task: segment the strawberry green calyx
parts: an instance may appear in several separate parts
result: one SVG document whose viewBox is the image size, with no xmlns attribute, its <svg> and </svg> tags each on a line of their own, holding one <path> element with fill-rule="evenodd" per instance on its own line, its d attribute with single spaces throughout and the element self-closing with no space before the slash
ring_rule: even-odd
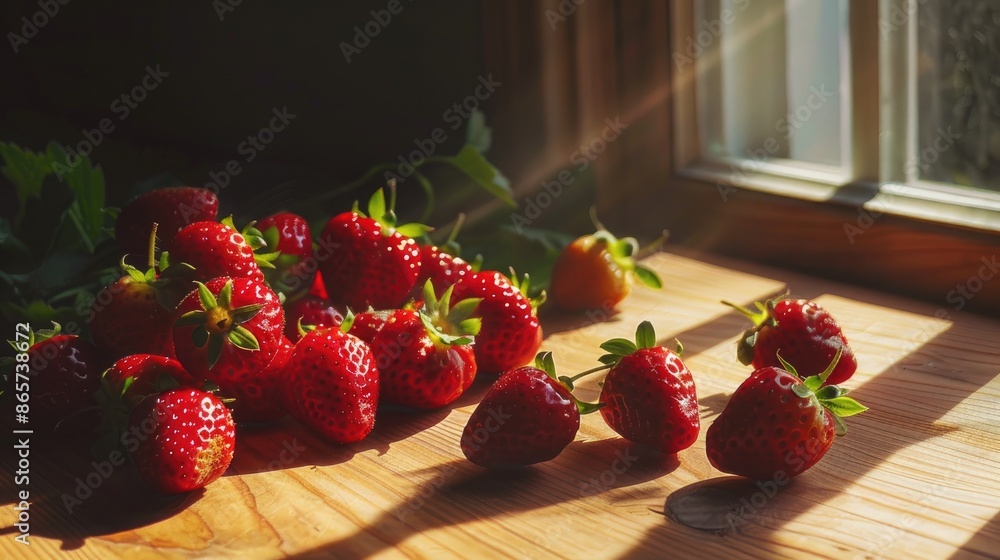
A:
<svg viewBox="0 0 1000 560">
<path fill-rule="evenodd" d="M 751 365 L 754 358 L 754 349 L 758 332 L 766 326 L 771 328 L 778 325 L 773 313 L 776 305 L 783 300 L 787 299 L 790 294 L 786 291 L 785 293 L 764 303 L 760 302 L 754 302 L 755 309 L 746 308 L 725 300 L 721 302 L 735 309 L 750 319 L 754 324 L 741 335 L 737 348 L 737 358 L 744 365 Z"/>
<path fill-rule="evenodd" d="M 423 287 L 423 307 L 418 311 L 420 319 L 431 338 L 436 344 L 453 345 L 465 345 L 473 342 L 473 337 L 479 333 L 482 323 L 481 318 L 471 317 L 483 298 L 469 298 L 451 305 L 452 285 L 438 298 L 435 293 L 432 282 L 428 278 Z"/>
<path fill-rule="evenodd" d="M 546 351 L 536 355 L 534 366 L 543 371 L 550 377 L 556 380 L 569 391 L 578 410 L 581 415 L 593 413 L 597 411 L 604 406 L 604 403 L 590 403 L 578 400 L 572 393 L 574 388 L 572 381 L 573 380 L 598 370 L 589 370 L 571 378 L 564 376 L 557 376 L 556 369 L 552 352 Z"/>
<path fill-rule="evenodd" d="M 601 344 L 600 348 L 608 353 L 598 359 L 601 363 L 610 366 L 616 365 L 625 357 L 645 348 L 657 347 L 655 331 L 650 321 L 642 321 L 637 327 L 634 341 L 623 338 L 613 338 Z M 683 352 L 683 347 L 679 341 L 676 341 L 676 355 L 681 356 Z"/>
<path fill-rule="evenodd" d="M 253 318 L 263 306 L 262 304 L 253 304 L 235 308 L 231 308 L 232 279 L 224 285 L 217 298 L 211 292 L 205 284 L 196 281 L 199 299 L 202 309 L 188 312 L 181 316 L 173 326 L 195 326 L 192 336 L 195 346 L 207 349 L 208 366 L 210 370 L 219 359 L 225 340 L 238 348 L 249 351 L 259 351 L 259 344 L 255 336 L 240 324 Z"/>
<path fill-rule="evenodd" d="M 388 185 L 390 189 L 390 200 L 387 206 L 383 189 L 379 188 L 369 199 L 367 207 L 367 215 L 359 210 L 357 201 L 355 201 L 353 211 L 358 214 L 375 220 L 383 227 L 382 231 L 383 235 L 388 236 L 395 232 L 410 238 L 419 238 L 434 229 L 422 224 L 413 223 L 400 225 L 396 224 L 397 217 L 394 210 L 396 198 L 395 180 L 390 180 Z"/>
<path fill-rule="evenodd" d="M 261 231 L 255 227 L 256 221 L 251 221 L 241 230 L 235 226 L 232 215 L 231 215 L 219 221 L 223 224 L 236 231 L 240 232 L 246 242 L 254 252 L 254 260 L 260 268 L 275 268 L 273 261 L 277 259 L 280 255 L 280 251 L 268 251 L 269 247 L 268 243 Z"/>
<path fill-rule="evenodd" d="M 512 286 L 519 291 L 530 304 L 533 309 L 537 309 L 546 301 L 547 297 L 546 291 L 542 290 L 538 295 L 533 298 L 529 296 L 530 282 L 530 277 L 527 272 L 519 279 L 515 270 L 511 266 L 509 278 Z"/>
<path fill-rule="evenodd" d="M 800 398 L 815 398 L 822 407 L 830 412 L 835 424 L 836 436 L 846 435 L 847 427 L 843 418 L 856 415 L 869 409 L 853 398 L 847 396 L 847 390 L 835 385 L 824 385 L 839 361 L 842 354 L 842 348 L 838 348 L 834 358 L 824 371 L 819 374 L 810 376 L 792 386 L 793 393 Z M 786 362 L 779 354 L 778 358 L 784 369 L 796 377 L 802 379 L 792 365 Z"/>
<path fill-rule="evenodd" d="M 627 237 L 619 239 L 605 229 L 600 229 L 593 234 L 594 242 L 598 244 L 603 245 L 614 264 L 623 271 L 633 274 L 638 280 L 647 286 L 656 289 L 661 289 L 663 285 L 661 280 L 655 271 L 636 262 L 635 255 L 640 252 L 638 241 L 633 237 Z"/>
</svg>

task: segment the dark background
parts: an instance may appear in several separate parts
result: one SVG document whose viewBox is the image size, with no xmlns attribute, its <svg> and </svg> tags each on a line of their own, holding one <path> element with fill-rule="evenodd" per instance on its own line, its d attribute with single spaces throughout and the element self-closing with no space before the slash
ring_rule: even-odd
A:
<svg viewBox="0 0 1000 560">
<path fill-rule="evenodd" d="M 371 10 L 384 10 L 389 1 L 264 3 L 246 0 L 220 16 L 215 9 L 225 2 L 151 4 L 72 0 L 13 53 L 8 33 L 23 34 L 24 20 L 41 11 L 38 1 L 8 0 L 2 6 L 5 99 L 0 116 L 0 139 L 40 152 L 50 140 L 72 146 L 84 139 L 82 129 L 94 129 L 108 116 L 116 125 L 89 157 L 105 170 L 109 203 L 122 204 L 140 181 L 165 173 L 186 184 L 200 186 L 238 155 L 237 146 L 269 122 L 273 108 L 287 107 L 296 117 L 221 194 L 224 203 L 248 213 L 270 211 L 279 201 L 353 181 L 373 165 L 412 151 L 415 139 L 427 138 L 435 128 L 444 127 L 449 137 L 437 153 L 450 156 L 464 144 L 464 128 L 454 131 L 442 120 L 445 110 L 474 92 L 483 68 L 482 3 L 399 0 L 402 9 L 348 64 L 341 49 L 341 42 L 353 42 L 356 30 L 372 20 Z M 148 66 L 170 73 L 123 121 L 110 107 L 114 101 L 140 83 Z M 6 215 L 14 204 L 10 185 L 4 181 L 2 206 Z M 438 190 L 464 186 L 434 177 Z M 422 202 L 418 196 L 401 193 L 402 201 Z M 489 99 L 482 106 L 489 123 Z"/>
</svg>

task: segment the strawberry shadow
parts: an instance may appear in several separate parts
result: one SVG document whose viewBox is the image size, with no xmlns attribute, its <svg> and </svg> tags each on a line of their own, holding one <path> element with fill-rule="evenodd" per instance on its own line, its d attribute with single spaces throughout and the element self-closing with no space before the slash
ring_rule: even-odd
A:
<svg viewBox="0 0 1000 560">
<path fill-rule="evenodd" d="M 202 498 L 203 490 L 177 495 L 163 495 L 149 488 L 140 478 L 133 465 L 127 462 L 117 465 L 107 462 L 96 462 L 87 454 L 82 455 L 68 447 L 54 448 L 49 452 L 32 456 L 29 512 L 31 538 L 47 538 L 61 541 L 61 549 L 65 551 L 75 550 L 83 546 L 88 538 L 125 532 L 156 523 L 177 515 Z M 0 528 L 0 536 L 14 536 L 20 531 L 14 526 Z"/>
<path fill-rule="evenodd" d="M 576 330 L 600 323 L 621 321 L 618 317 L 620 311 L 614 308 L 608 307 L 600 309 L 581 311 L 571 311 L 559 308 L 553 305 L 543 305 L 539 307 L 538 315 L 543 328 L 543 336 L 547 338 L 552 335 Z"/>
<path fill-rule="evenodd" d="M 416 471 L 416 475 L 433 474 L 407 499 L 349 537 L 301 553 L 293 557 L 368 557 L 393 548 L 415 535 L 441 527 L 458 526 L 471 521 L 513 515 L 566 502 L 569 508 L 584 514 L 584 507 L 573 502 L 613 490 L 637 485 L 673 472 L 680 464 L 675 456 L 668 456 L 615 437 L 607 440 L 573 442 L 557 457 L 551 461 L 527 467 L 497 470 L 481 468 L 465 460 L 455 460 L 445 464 Z M 632 498 L 649 498 L 634 492 Z"/>
</svg>

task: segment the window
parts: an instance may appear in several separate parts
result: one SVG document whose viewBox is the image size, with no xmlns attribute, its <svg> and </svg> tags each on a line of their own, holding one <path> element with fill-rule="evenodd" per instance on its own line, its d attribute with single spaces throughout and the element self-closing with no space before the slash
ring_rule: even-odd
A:
<svg viewBox="0 0 1000 560">
<path fill-rule="evenodd" d="M 703 2 L 675 2 L 672 6 L 672 55 L 675 68 L 675 153 L 680 173 L 726 188 L 732 186 L 816 201 L 832 201 L 889 213 L 991 231 L 1000 231 L 1000 0 L 714 0 Z"/>
</svg>

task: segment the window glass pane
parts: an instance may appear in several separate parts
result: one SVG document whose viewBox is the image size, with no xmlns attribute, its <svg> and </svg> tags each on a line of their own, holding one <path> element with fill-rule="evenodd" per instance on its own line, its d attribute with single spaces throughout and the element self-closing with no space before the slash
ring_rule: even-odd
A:
<svg viewBox="0 0 1000 560">
<path fill-rule="evenodd" d="M 710 67 L 699 70 L 700 99 L 703 147 L 707 154 L 754 159 L 789 158 L 806 162 L 840 166 L 843 160 L 841 119 L 842 93 L 842 43 L 846 38 L 843 0 L 719 0 L 715 3 L 705 3 L 696 14 L 695 38 L 718 50 L 718 56 L 702 58 Z"/>
<path fill-rule="evenodd" d="M 915 69 L 917 90 L 916 139 L 907 162 L 907 175 L 914 178 L 1000 191 L 1000 0 L 928 0 L 920 4 L 918 15 Z"/>
</svg>

